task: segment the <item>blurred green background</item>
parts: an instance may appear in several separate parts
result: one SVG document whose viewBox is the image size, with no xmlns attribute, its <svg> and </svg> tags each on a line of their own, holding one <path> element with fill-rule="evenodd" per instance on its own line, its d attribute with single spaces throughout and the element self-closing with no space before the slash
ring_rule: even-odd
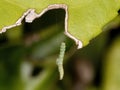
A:
<svg viewBox="0 0 120 90">
<path fill-rule="evenodd" d="M 74 41 L 70 39 L 66 36 L 64 34 L 64 25 L 65 11 L 62 9 L 54 9 L 56 10 L 51 10 L 47 12 L 41 17 L 35 20 L 31 23 L 26 23 L 23 21 L 22 25 L 18 27 L 13 28 L 4 33 L 3 32 L 0 36 L 0 90 L 120 90 L 120 34 L 120 17 L 119 15 L 109 23 L 103 27 L 103 32 L 98 36 L 90 41 L 89 45 L 86 46 L 79 50 L 77 50 L 77 46 L 75 45 Z M 63 80 L 59 80 L 59 73 L 57 69 L 56 60 L 59 55 L 60 43 L 64 41 L 66 44 L 66 50 L 64 60 L 64 66 L 65 74 Z"/>
</svg>

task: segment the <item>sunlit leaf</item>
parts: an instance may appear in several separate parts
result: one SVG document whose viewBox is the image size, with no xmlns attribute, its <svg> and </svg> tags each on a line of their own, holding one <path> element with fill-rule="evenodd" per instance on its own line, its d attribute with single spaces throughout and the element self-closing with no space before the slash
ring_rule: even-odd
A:
<svg viewBox="0 0 120 90">
<path fill-rule="evenodd" d="M 41 13 L 42 11 L 42 14 L 49 10 L 50 9 L 62 8 L 63 9 L 66 11 L 65 23 L 66 35 L 67 35 L 76 41 L 76 42 L 79 46 L 79 49 L 82 45 L 87 45 L 91 39 L 98 35 L 102 30 L 103 26 L 106 24 L 116 16 L 117 16 L 118 12 L 118 11 L 120 8 L 120 0 L 80 0 L 73 1 L 73 0 L 33 0 L 1 0 L 0 3 L 1 8 L 0 9 L 0 28 L 2 31 L 0 32 L 4 32 L 5 30 L 18 25 L 21 24 L 22 19 L 27 16 L 28 22 L 30 22 L 35 18 L 39 16 L 40 18 L 41 14 L 38 13 Z M 29 9 L 35 9 L 35 11 L 38 15 L 39 14 L 38 16 L 34 13 Z M 33 18 L 30 17 L 30 15 L 33 15 Z M 73 36 L 75 37 L 71 37 L 71 35 Z M 68 16 L 68 21 L 67 19 Z M 82 44 L 81 42 L 82 40 Z M 66 9 L 67 8 L 69 9 Z"/>
</svg>

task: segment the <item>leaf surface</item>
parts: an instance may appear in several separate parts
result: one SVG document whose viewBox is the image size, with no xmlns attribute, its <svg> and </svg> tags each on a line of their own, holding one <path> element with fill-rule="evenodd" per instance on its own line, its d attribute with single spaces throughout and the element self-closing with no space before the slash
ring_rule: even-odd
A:
<svg viewBox="0 0 120 90">
<path fill-rule="evenodd" d="M 0 3 L 1 8 L 0 9 L 0 28 L 1 32 L 5 32 L 6 30 L 7 29 L 20 25 L 22 20 L 26 17 L 29 20 L 25 20 L 28 22 L 32 22 L 34 19 L 39 17 L 49 10 L 54 9 L 60 8 L 64 9 L 66 13 L 65 18 L 65 33 L 66 35 L 74 40 L 78 46 L 78 48 L 82 48 L 80 47 L 87 45 L 91 39 L 95 37 L 102 32 L 102 28 L 115 17 L 116 17 L 120 8 L 120 0 L 80 0 L 72 1 L 74 0 L 1 0 Z M 35 13 L 34 11 L 35 9 Z"/>
</svg>

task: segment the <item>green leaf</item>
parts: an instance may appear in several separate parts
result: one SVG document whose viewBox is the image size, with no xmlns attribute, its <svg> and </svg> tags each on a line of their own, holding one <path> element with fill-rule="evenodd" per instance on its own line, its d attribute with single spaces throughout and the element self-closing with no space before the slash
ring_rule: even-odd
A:
<svg viewBox="0 0 120 90">
<path fill-rule="evenodd" d="M 22 79 L 20 73 L 21 75 L 20 71 L 21 63 L 23 59 L 22 59 L 24 55 L 25 51 L 24 52 L 24 47 L 16 45 L 14 46 L 6 46 L 2 48 L 1 46 L 0 51 L 0 89 L 3 90 L 23 90 L 24 86 Z M 11 52 L 8 52 L 9 51 Z"/>
<path fill-rule="evenodd" d="M 95 37 L 100 33 L 102 32 L 102 30 L 103 26 L 113 19 L 119 13 L 117 13 L 120 7 L 120 0 L 80 0 L 73 1 L 73 0 L 33 0 L 1 0 L 0 3 L 1 8 L 0 9 L 0 28 L 2 31 L 0 32 L 5 32 L 6 30 L 7 29 L 20 25 L 22 20 L 26 17 L 26 22 L 32 22 L 34 19 L 39 17 L 49 10 L 54 9 L 60 8 L 64 9 L 66 13 L 65 20 L 65 34 L 74 40 L 78 46 L 78 48 L 82 48 L 80 47 L 87 45 L 91 39 Z M 35 13 L 34 11 L 35 8 Z"/>
<path fill-rule="evenodd" d="M 104 72 L 103 85 L 103 89 L 101 90 L 119 90 L 120 86 L 120 70 L 119 72 L 120 64 L 120 37 L 117 37 L 110 47 L 109 48 L 108 53 L 107 51 L 107 55 L 104 61 L 106 62 L 104 66 L 105 67 Z"/>
</svg>

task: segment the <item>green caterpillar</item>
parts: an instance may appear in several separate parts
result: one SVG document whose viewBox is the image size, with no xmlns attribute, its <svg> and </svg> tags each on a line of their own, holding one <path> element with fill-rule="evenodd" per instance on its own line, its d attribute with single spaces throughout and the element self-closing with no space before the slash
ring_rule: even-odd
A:
<svg viewBox="0 0 120 90">
<path fill-rule="evenodd" d="M 56 61 L 57 67 L 58 65 L 58 70 L 60 74 L 60 80 L 62 80 L 64 75 L 63 62 L 64 55 L 66 46 L 64 42 L 62 42 L 60 48 L 60 52 L 59 56 Z"/>
</svg>

